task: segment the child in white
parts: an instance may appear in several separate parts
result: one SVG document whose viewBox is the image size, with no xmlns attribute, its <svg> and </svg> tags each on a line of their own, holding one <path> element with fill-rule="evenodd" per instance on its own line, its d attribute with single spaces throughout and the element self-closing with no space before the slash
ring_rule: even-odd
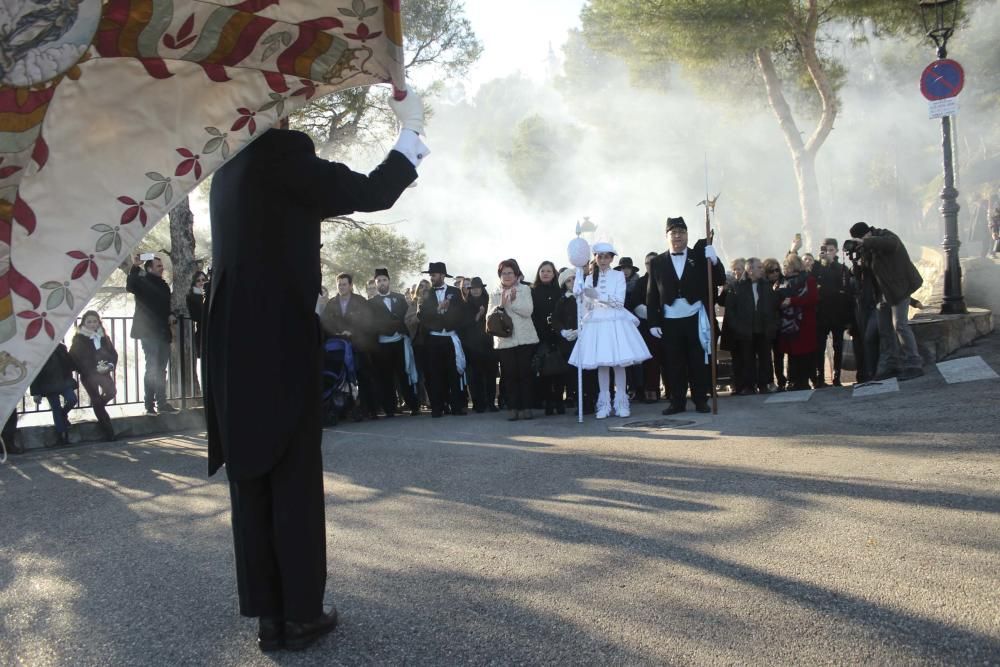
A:
<svg viewBox="0 0 1000 667">
<path fill-rule="evenodd" d="M 593 248 L 596 260 L 592 275 L 577 283 L 573 290 L 585 298 L 581 329 L 569 360 L 570 364 L 585 369 L 598 369 L 599 391 L 595 416 L 599 419 L 607 418 L 611 414 L 612 404 L 610 394 L 610 370 L 614 368 L 615 384 L 614 410 L 618 417 L 628 417 L 631 413 L 626 387 L 625 367 L 641 363 L 652 356 L 637 328 L 639 321 L 633 314 L 625 309 L 626 282 L 623 272 L 612 270 L 611 264 L 616 252 L 609 243 L 597 243 Z"/>
</svg>

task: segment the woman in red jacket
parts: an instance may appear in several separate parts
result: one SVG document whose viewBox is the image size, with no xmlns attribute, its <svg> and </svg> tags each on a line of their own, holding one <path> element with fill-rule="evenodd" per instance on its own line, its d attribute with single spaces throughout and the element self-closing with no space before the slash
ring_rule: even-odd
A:
<svg viewBox="0 0 1000 667">
<path fill-rule="evenodd" d="M 788 369 L 790 390 L 809 390 L 809 380 L 813 373 L 809 359 L 814 359 L 817 347 L 816 326 L 816 309 L 819 299 L 816 281 L 804 268 L 803 261 L 798 255 L 791 253 L 785 257 L 783 268 L 784 279 L 776 291 L 780 300 L 779 350 L 789 356 Z"/>
</svg>

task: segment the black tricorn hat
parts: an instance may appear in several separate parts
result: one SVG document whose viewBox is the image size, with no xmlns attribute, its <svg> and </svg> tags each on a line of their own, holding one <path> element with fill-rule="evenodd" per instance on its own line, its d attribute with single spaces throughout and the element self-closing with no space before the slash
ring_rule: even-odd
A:
<svg viewBox="0 0 1000 667">
<path fill-rule="evenodd" d="M 448 278 L 454 277 L 447 273 L 446 264 L 443 262 L 430 262 L 428 270 L 422 272 L 422 273 L 429 274 L 438 273 L 443 275 Z"/>
<path fill-rule="evenodd" d="M 686 231 L 687 227 L 686 223 L 683 217 L 678 217 L 674 218 L 668 217 L 666 223 L 666 230 L 668 233 L 671 229 L 678 228 L 682 229 Z"/>
<path fill-rule="evenodd" d="M 374 277 L 376 278 L 380 276 L 384 276 L 388 279 L 390 277 L 387 268 L 376 268 L 374 271 Z"/>
<path fill-rule="evenodd" d="M 632 258 L 628 257 L 621 257 L 615 270 L 622 270 L 625 268 L 630 268 L 634 270 L 635 268 Z"/>
<path fill-rule="evenodd" d="M 486 288 L 481 278 L 477 276 L 472 278 L 470 288 Z"/>
</svg>

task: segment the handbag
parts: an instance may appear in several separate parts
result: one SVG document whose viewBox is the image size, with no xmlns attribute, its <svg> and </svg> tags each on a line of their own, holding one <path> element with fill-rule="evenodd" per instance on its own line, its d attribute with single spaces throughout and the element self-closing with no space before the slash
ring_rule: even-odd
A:
<svg viewBox="0 0 1000 667">
<path fill-rule="evenodd" d="M 504 308 L 498 308 L 491 312 L 485 322 L 486 331 L 490 334 L 497 337 L 504 338 L 510 337 L 513 332 L 513 323 L 511 318 Z"/>
<path fill-rule="evenodd" d="M 533 371 L 540 376 L 547 377 L 563 375 L 570 371 L 570 366 L 556 346 L 548 343 L 541 343 L 536 350 L 532 358 L 531 366 Z"/>
</svg>

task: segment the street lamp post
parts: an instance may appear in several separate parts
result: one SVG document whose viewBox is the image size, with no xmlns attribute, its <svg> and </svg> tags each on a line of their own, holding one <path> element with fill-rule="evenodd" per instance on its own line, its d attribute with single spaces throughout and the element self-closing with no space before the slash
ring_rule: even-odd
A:
<svg viewBox="0 0 1000 667">
<path fill-rule="evenodd" d="M 957 201 L 958 192 L 954 184 L 954 174 L 950 115 L 941 118 L 944 173 L 944 185 L 940 196 L 942 203 L 940 210 L 944 221 L 945 231 L 942 243 L 945 252 L 946 264 L 944 279 L 944 293 L 941 314 L 962 314 L 967 312 L 962 289 L 962 276 L 959 252 L 958 214 L 960 207 Z M 919 5 L 927 36 L 936 44 L 938 60 L 947 57 L 946 45 L 954 30 L 958 12 L 958 0 L 920 0 Z"/>
</svg>

